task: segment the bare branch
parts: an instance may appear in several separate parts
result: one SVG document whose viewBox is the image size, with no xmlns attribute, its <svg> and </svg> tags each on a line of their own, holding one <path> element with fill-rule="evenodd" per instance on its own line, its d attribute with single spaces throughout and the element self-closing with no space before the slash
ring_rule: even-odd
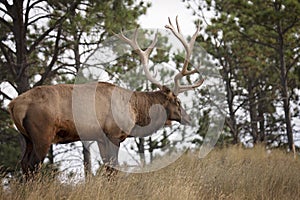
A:
<svg viewBox="0 0 300 200">
<path fill-rule="evenodd" d="M 1 7 L 0 6 L 0 11 L 1 11 L 6 15 L 10 16 L 11 18 L 11 15 L 8 11 Z"/>
<path fill-rule="evenodd" d="M 0 18 L 0 23 L 4 25 L 10 29 L 10 31 L 13 31 L 13 27 L 9 22 L 5 20 L 1 17 Z"/>
<path fill-rule="evenodd" d="M 24 23 L 25 23 L 25 27 L 27 27 L 29 16 L 30 8 L 29 10 L 30 0 L 27 1 L 27 2 L 25 14 L 25 18 Z"/>
<path fill-rule="evenodd" d="M 43 15 L 34 19 L 33 20 L 28 22 L 26 25 L 29 26 L 42 19 L 47 18 L 47 19 L 51 17 L 53 15 L 49 14 L 46 14 L 48 15 Z"/>
<path fill-rule="evenodd" d="M 54 24 L 53 25 L 49 27 L 49 29 L 45 31 L 42 35 L 40 35 L 30 47 L 28 53 L 31 53 L 36 47 L 38 45 L 44 40 L 46 36 L 48 36 L 50 32 L 54 30 L 54 29 L 58 27 L 57 26 L 61 25 L 64 20 L 65 20 L 72 10 L 74 10 L 78 5 L 80 1 L 79 0 L 75 1 L 63 16 L 56 20 Z"/>
<path fill-rule="evenodd" d="M 6 81 L 16 90 L 14 91 L 18 91 L 18 88 L 13 84 L 14 83 L 9 80 Z"/>
<path fill-rule="evenodd" d="M 61 18 L 57 20 L 54 24 L 55 25 L 53 25 L 41 35 L 40 35 L 30 47 L 28 52 L 29 54 L 33 52 L 31 51 L 34 51 L 37 45 L 39 45 L 41 41 L 45 39 L 45 37 L 49 35 L 49 33 L 55 29 L 64 19 L 64 17 L 61 17 Z"/>
<path fill-rule="evenodd" d="M 58 55 L 59 51 L 59 43 L 61 34 L 61 30 L 62 30 L 61 26 L 59 26 L 56 38 L 54 50 L 54 53 L 51 61 L 47 67 L 45 72 L 43 73 L 41 78 L 35 85 L 35 86 L 42 85 L 45 80 L 48 76 L 52 69 L 54 65 L 57 60 Z"/>
<path fill-rule="evenodd" d="M 8 54 L 13 53 L 11 49 L 4 44 L 5 43 L 0 42 L 0 48 L 4 56 L 7 61 L 9 68 L 13 76 L 16 76 L 17 74 L 15 70 L 13 62 L 11 56 L 12 58 L 12 56 Z M 8 48 L 8 52 L 7 50 Z"/>
<path fill-rule="evenodd" d="M 251 42 L 261 45 L 269 47 L 270 48 L 275 49 L 277 48 L 269 43 L 266 43 L 252 38 L 248 35 L 242 32 L 243 31 L 238 31 L 245 39 Z"/>
<path fill-rule="evenodd" d="M 33 2 L 28 8 L 30 11 L 33 7 L 34 9 L 34 6 L 42 2 L 48 2 L 45 0 L 40 0 Z"/>
<path fill-rule="evenodd" d="M 12 98 L 8 95 L 7 94 L 0 90 L 0 95 L 4 96 L 6 99 L 10 100 L 14 99 Z"/>
<path fill-rule="evenodd" d="M 0 3 L 3 3 L 6 8 L 10 8 L 11 7 L 8 2 L 7 0 L 0 0 Z"/>
</svg>

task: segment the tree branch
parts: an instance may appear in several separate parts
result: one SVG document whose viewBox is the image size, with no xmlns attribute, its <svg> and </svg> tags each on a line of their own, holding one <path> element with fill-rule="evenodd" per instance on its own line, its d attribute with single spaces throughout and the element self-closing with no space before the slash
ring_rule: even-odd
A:
<svg viewBox="0 0 300 200">
<path fill-rule="evenodd" d="M 10 80 L 9 80 L 6 81 L 14 88 L 17 93 L 18 89 Z"/>
<path fill-rule="evenodd" d="M 12 98 L 2 91 L 0 89 L 0 95 L 3 95 L 6 99 L 10 100 L 14 99 Z"/>
<path fill-rule="evenodd" d="M 17 73 L 16 72 L 13 66 L 14 66 L 13 61 L 12 63 L 11 57 L 6 49 L 9 48 L 7 49 L 11 52 L 12 50 L 4 44 L 5 43 L 0 42 L 0 48 L 4 56 L 7 61 L 8 64 L 11 72 L 13 76 L 16 76 Z"/>
<path fill-rule="evenodd" d="M 29 16 L 30 8 L 29 10 L 30 0 L 27 1 L 27 2 L 25 14 L 25 18 L 24 22 L 26 29 L 27 27 Z"/>
<path fill-rule="evenodd" d="M 248 35 L 240 31 L 237 32 L 239 33 L 247 40 L 254 43 L 261 45 L 266 46 L 273 49 L 275 49 L 277 48 L 272 45 L 271 44 L 260 41 L 258 41 L 252 38 Z"/>
<path fill-rule="evenodd" d="M 43 73 L 41 78 L 35 85 L 35 86 L 42 85 L 45 80 L 48 76 L 52 69 L 54 65 L 57 60 L 59 51 L 59 44 L 62 28 L 63 27 L 59 26 L 56 38 L 54 50 L 54 53 L 51 61 L 47 67 L 45 72 Z"/>
<path fill-rule="evenodd" d="M 30 47 L 28 51 L 29 54 L 33 52 L 35 50 L 36 46 L 38 46 L 42 40 L 44 40 L 45 37 L 49 35 L 49 33 L 55 29 L 57 25 L 59 25 L 64 19 L 64 17 L 62 17 L 56 21 L 53 26 L 52 26 L 35 40 L 35 41 Z"/>
<path fill-rule="evenodd" d="M 34 43 L 30 46 L 28 53 L 32 53 L 36 47 L 38 45 L 39 45 L 42 40 L 44 40 L 45 37 L 59 25 L 65 20 L 72 10 L 73 10 L 77 7 L 80 2 L 80 0 L 78 0 L 74 2 L 63 16 L 57 20 L 56 21 L 52 26 L 41 35 L 40 36 L 40 37 L 36 39 Z"/>
<path fill-rule="evenodd" d="M 297 17 L 295 17 L 291 24 L 285 28 L 282 32 L 282 34 L 284 34 L 290 29 L 293 27 L 294 27 L 294 26 L 298 21 L 299 23 L 299 18 Z"/>
<path fill-rule="evenodd" d="M 28 21 L 26 25 L 27 26 L 29 26 L 40 20 L 44 18 L 50 18 L 51 14 L 46 14 L 48 15 L 43 15 L 32 20 L 33 21 Z"/>
<path fill-rule="evenodd" d="M 48 2 L 45 0 L 40 0 L 33 2 L 28 8 L 29 10 L 33 8 L 34 8 L 34 6 L 42 2 Z"/>
<path fill-rule="evenodd" d="M 4 25 L 10 29 L 10 31 L 13 31 L 13 26 L 8 22 L 1 17 L 0 18 L 0 23 Z"/>
<path fill-rule="evenodd" d="M 3 3 L 6 8 L 10 7 L 10 5 L 9 5 L 7 0 L 0 0 L 0 3 Z"/>
<path fill-rule="evenodd" d="M 289 71 L 295 64 L 299 62 L 300 58 L 300 54 L 297 54 L 297 55 L 289 65 L 287 65 L 287 71 Z"/>
<path fill-rule="evenodd" d="M 11 17 L 10 13 L 6 10 L 4 8 L 0 7 L 0 11 L 1 11 L 6 15 L 7 15 Z"/>
</svg>

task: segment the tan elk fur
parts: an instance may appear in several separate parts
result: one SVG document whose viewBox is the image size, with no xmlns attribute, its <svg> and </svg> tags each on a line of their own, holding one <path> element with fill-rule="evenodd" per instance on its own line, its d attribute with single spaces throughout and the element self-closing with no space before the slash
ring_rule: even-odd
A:
<svg viewBox="0 0 300 200">
<path fill-rule="evenodd" d="M 24 149 L 22 161 L 22 167 L 24 171 L 30 170 L 34 170 L 35 166 L 43 161 L 52 143 L 67 143 L 82 140 L 94 140 L 98 142 L 102 158 L 106 162 L 112 159 L 117 159 L 117 149 L 120 143 L 129 136 L 137 136 L 141 137 L 149 135 L 163 126 L 167 120 L 173 120 L 185 123 L 189 123 L 189 117 L 182 108 L 176 96 L 167 88 L 153 92 L 135 92 L 104 82 L 99 82 L 94 84 L 71 85 L 65 84 L 50 86 L 40 86 L 32 89 L 19 96 L 9 104 L 9 109 L 11 116 L 17 127 L 26 140 L 26 149 Z M 133 122 L 128 128 L 128 132 L 124 132 L 114 120 L 111 106 L 114 106 L 111 101 L 113 91 L 119 91 L 119 99 L 113 101 L 123 108 L 125 103 L 129 103 L 130 112 L 123 115 L 124 120 L 131 118 Z M 142 128 L 150 124 L 149 108 L 157 103 L 165 109 L 155 111 L 154 122 L 148 129 Z M 88 105 L 86 99 L 86 94 L 90 92 L 95 94 L 95 105 Z M 76 108 L 72 108 L 72 100 L 80 95 L 80 104 L 76 104 Z M 98 124 L 91 124 L 93 112 L 96 113 Z M 129 102 L 122 101 L 122 96 L 131 95 Z M 80 113 L 76 123 L 74 121 L 74 110 Z M 166 115 L 166 119 L 160 119 L 164 111 Z M 84 131 L 83 133 L 78 133 L 77 128 Z"/>
</svg>

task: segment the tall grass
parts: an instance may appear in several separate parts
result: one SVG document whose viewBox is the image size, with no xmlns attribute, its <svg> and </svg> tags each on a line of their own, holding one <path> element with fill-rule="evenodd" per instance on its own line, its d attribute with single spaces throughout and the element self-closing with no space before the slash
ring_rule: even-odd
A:
<svg viewBox="0 0 300 200">
<path fill-rule="evenodd" d="M 17 181 L 12 181 L 8 188 L 0 190 L 0 199 L 56 199 L 145 199 L 242 199 L 296 199 L 300 193 L 300 163 L 299 158 L 294 159 L 292 155 L 288 154 L 280 150 L 273 150 L 269 153 L 262 147 L 257 147 L 253 149 L 245 149 L 238 147 L 229 147 L 231 148 L 216 149 L 203 159 L 198 159 L 196 153 L 187 153 L 174 163 L 167 167 L 159 171 L 141 174 L 132 174 L 118 173 L 114 179 L 109 181 L 103 176 L 90 177 L 84 182 L 79 183 L 75 185 L 69 185 L 52 178 L 38 177 L 35 182 L 21 183 Z"/>
</svg>

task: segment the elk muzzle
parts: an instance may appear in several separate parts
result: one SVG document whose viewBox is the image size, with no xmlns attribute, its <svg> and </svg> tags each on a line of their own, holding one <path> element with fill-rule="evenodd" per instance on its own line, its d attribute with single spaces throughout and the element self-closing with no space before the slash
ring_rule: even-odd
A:
<svg viewBox="0 0 300 200">
<path fill-rule="evenodd" d="M 180 123 L 183 125 L 191 125 L 191 119 L 190 115 L 188 115 L 186 111 L 181 106 L 181 119 Z"/>
</svg>

